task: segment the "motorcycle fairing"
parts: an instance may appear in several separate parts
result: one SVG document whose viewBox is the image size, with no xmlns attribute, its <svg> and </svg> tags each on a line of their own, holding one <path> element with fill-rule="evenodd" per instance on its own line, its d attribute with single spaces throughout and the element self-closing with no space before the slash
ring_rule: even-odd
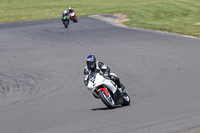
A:
<svg viewBox="0 0 200 133">
<path fill-rule="evenodd" d="M 117 89 L 112 80 L 107 79 L 103 77 L 103 76 L 98 73 L 91 73 L 89 76 L 89 82 L 87 86 L 88 90 L 92 91 L 94 88 L 98 88 L 98 86 L 103 85 L 107 86 L 107 88 L 108 88 L 112 91 L 113 95 L 115 93 Z"/>
</svg>

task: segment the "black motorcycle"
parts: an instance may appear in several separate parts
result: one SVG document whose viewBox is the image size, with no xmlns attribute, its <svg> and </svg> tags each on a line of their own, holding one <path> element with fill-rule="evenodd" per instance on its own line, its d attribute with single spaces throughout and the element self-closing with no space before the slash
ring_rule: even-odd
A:
<svg viewBox="0 0 200 133">
<path fill-rule="evenodd" d="M 68 15 L 66 15 L 62 17 L 62 21 L 63 23 L 65 28 L 68 28 L 70 16 Z"/>
</svg>

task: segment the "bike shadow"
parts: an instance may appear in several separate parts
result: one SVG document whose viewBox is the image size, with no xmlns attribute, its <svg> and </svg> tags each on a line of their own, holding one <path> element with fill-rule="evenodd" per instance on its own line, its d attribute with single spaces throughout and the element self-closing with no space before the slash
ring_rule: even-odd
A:
<svg viewBox="0 0 200 133">
<path fill-rule="evenodd" d="M 101 108 L 95 108 L 90 110 L 94 111 L 107 110 L 114 110 L 107 107 L 103 107 Z M 117 106 L 113 109 L 119 108 L 122 108 L 124 106 Z"/>
</svg>

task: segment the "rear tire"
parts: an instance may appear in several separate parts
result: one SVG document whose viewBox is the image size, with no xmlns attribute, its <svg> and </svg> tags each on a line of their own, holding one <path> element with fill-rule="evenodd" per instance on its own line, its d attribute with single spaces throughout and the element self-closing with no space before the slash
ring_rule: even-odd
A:
<svg viewBox="0 0 200 133">
<path fill-rule="evenodd" d="M 102 91 L 98 91 L 100 92 L 98 93 L 100 98 L 102 101 L 108 108 L 113 109 L 115 108 L 115 104 L 113 99 L 109 93 L 109 96 L 106 96 L 105 92 L 101 90 Z"/>
<path fill-rule="evenodd" d="M 126 92 L 126 95 L 125 93 L 123 97 L 124 101 L 121 105 L 124 106 L 128 106 L 130 103 L 130 98 L 128 94 Z"/>
</svg>

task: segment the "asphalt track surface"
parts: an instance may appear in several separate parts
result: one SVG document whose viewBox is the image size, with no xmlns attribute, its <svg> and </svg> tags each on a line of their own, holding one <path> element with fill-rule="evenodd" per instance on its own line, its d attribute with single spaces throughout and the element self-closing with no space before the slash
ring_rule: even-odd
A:
<svg viewBox="0 0 200 133">
<path fill-rule="evenodd" d="M 79 18 L 79 23 L 70 23 L 69 28 L 65 29 L 60 20 L 50 20 L 19 22 L 5 23 L 0 23 L 0 133 L 102 133 L 171 133 L 194 132 L 200 131 L 200 39 L 181 36 L 139 29 L 120 27 L 102 21 L 87 17 Z M 90 54 L 94 54 L 98 60 L 102 61 L 111 68 L 111 71 L 117 74 L 126 87 L 131 99 L 131 105 L 126 107 L 119 106 L 115 109 L 109 109 L 99 100 L 94 98 L 86 88 L 83 83 L 83 69 L 85 66 L 85 57 Z"/>
</svg>

